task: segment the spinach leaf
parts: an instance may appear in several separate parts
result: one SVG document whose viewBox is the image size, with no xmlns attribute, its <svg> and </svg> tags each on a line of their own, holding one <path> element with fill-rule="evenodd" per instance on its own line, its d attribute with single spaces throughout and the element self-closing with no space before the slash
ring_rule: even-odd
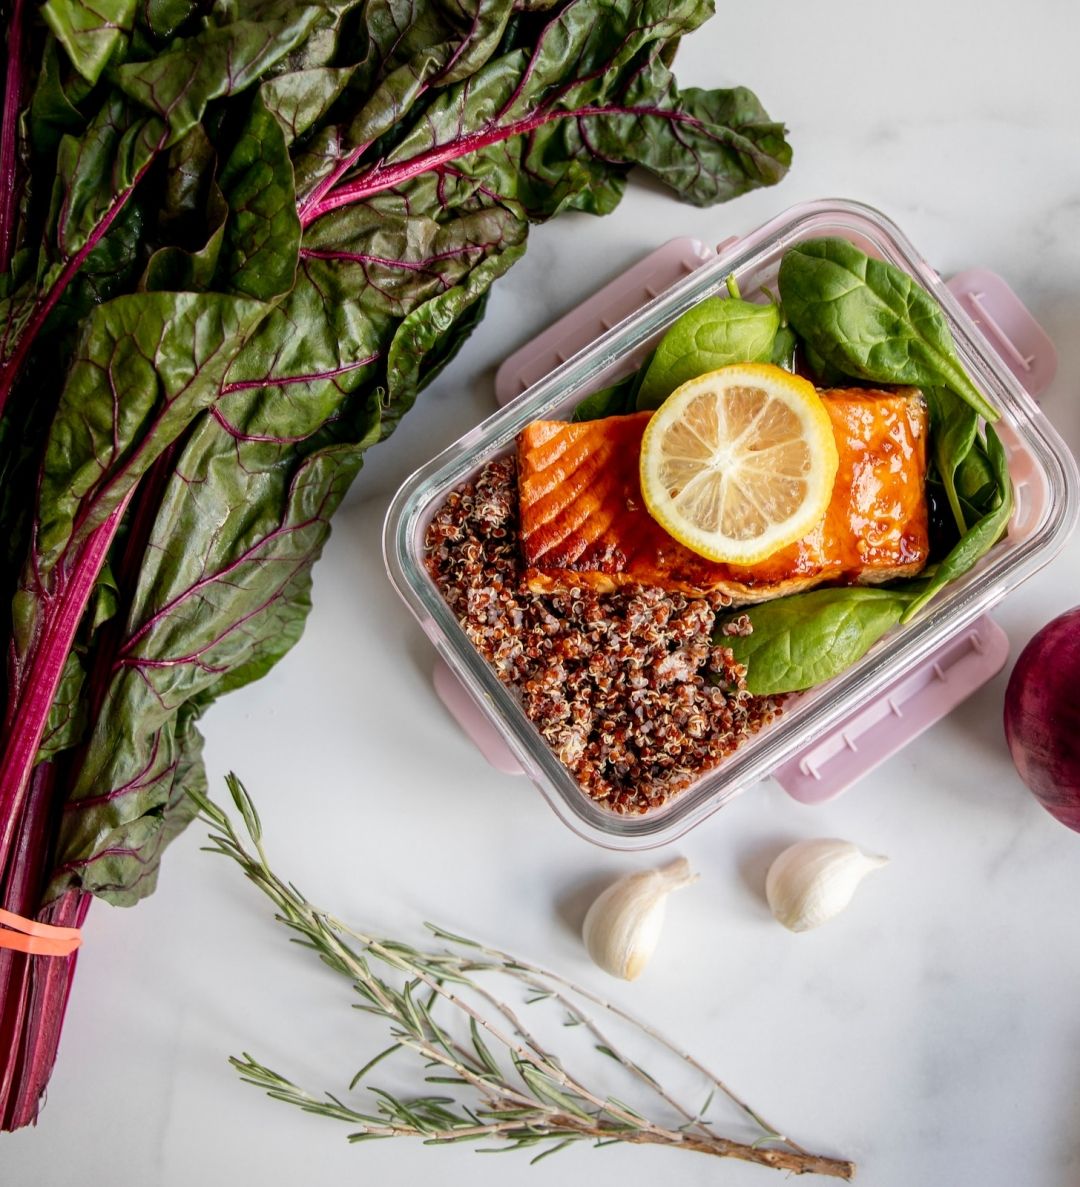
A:
<svg viewBox="0 0 1080 1187">
<path fill-rule="evenodd" d="M 927 387 L 923 393 L 927 401 L 930 415 L 930 443 L 934 460 L 958 529 L 962 534 L 968 525 L 957 487 L 957 472 L 970 454 L 977 438 L 978 416 L 971 406 L 954 396 L 947 389 Z"/>
<path fill-rule="evenodd" d="M 789 371 L 793 371 L 795 366 L 795 354 L 797 346 L 797 337 L 789 326 L 785 323 L 778 328 L 771 353 L 768 361 Z"/>
<path fill-rule="evenodd" d="M 990 549 L 1000 538 L 1006 529 L 1014 506 L 1013 490 L 1004 449 L 992 427 L 987 426 L 985 441 L 985 456 L 992 470 L 997 490 L 995 506 L 974 523 L 964 534 L 930 576 L 929 582 L 914 601 L 906 608 L 901 621 L 908 622 L 946 585 L 969 571 Z"/>
<path fill-rule="evenodd" d="M 754 627 L 748 636 L 714 634 L 714 644 L 731 648 L 737 661 L 747 668 L 747 688 L 755 695 L 772 695 L 805 690 L 834 677 L 862 657 L 888 630 L 897 625 L 917 594 L 909 590 L 862 586 L 812 590 L 743 609 Z"/>
<path fill-rule="evenodd" d="M 974 386 L 957 357 L 946 322 L 935 301 L 912 276 L 887 262 L 871 258 L 845 239 L 821 237 L 801 244 L 786 251 L 779 270 L 779 289 L 785 312 L 798 335 L 825 361 L 850 376 L 872 382 L 948 388 L 987 421 L 997 420 L 999 413 Z"/>
<path fill-rule="evenodd" d="M 577 406 L 571 419 L 576 422 L 589 421 L 617 415 L 622 415 L 635 411 L 635 387 L 641 370 L 586 397 Z"/>
<path fill-rule="evenodd" d="M 756 304 L 734 297 L 725 298 L 713 297 L 700 302 L 677 319 L 666 332 L 645 372 L 636 401 L 638 410 L 656 408 L 680 385 L 702 374 L 733 363 L 767 361 L 771 360 L 780 324 L 780 311 L 774 303 Z"/>
<path fill-rule="evenodd" d="M 841 388 L 849 384 L 851 378 L 821 356 L 809 342 L 802 342 L 802 353 L 807 367 L 817 386 L 823 388 Z"/>
<path fill-rule="evenodd" d="M 977 437 L 972 448 L 957 469 L 955 480 L 958 496 L 968 524 L 972 524 L 994 509 L 998 504 L 1000 492 L 998 480 L 981 439 Z"/>
<path fill-rule="evenodd" d="M 592 394 L 579 403 L 571 419 L 578 422 L 599 419 L 609 416 L 630 414 L 636 410 L 636 403 L 639 390 L 656 352 L 653 350 L 645 359 L 636 371 L 613 384 Z"/>
</svg>

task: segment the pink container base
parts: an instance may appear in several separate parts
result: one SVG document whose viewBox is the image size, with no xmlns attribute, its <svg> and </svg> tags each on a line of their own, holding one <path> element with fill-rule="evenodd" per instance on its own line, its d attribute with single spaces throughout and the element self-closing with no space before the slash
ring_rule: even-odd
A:
<svg viewBox="0 0 1080 1187">
<path fill-rule="evenodd" d="M 852 715 L 773 772 L 773 777 L 790 796 L 805 804 L 818 804 L 834 798 L 942 718 L 1002 669 L 1010 652 L 1007 634 L 991 617 L 985 615 L 938 650 L 929 661 L 915 668 L 859 712 Z"/>
<path fill-rule="evenodd" d="M 773 777 L 794 799 L 807 804 L 822 803 L 837 796 L 943 717 L 1003 668 L 1010 647 L 1004 631 L 986 615 L 940 645 L 925 661 L 773 771 Z M 714 250 L 697 240 L 680 237 L 655 250 L 505 360 L 495 376 L 496 400 L 507 404 L 606 331 L 735 242 L 727 239 Z M 1058 361 L 1051 341 L 1024 305 L 1000 277 L 983 269 L 969 269 L 947 283 L 985 338 L 1032 397 L 1040 395 L 1053 379 Z M 436 692 L 458 724 L 495 768 L 509 775 L 525 772 L 505 740 L 440 657 L 433 675 Z M 1003 436 L 1018 497 L 1009 536 L 1024 538 L 1040 522 L 1048 496 L 1037 466 L 1019 442 Z M 641 360 L 629 359 L 620 364 L 624 372 Z"/>
</svg>

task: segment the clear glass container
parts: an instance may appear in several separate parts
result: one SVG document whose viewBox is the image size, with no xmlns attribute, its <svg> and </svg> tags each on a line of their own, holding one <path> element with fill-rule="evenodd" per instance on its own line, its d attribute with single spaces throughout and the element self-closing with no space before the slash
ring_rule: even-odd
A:
<svg viewBox="0 0 1080 1187">
<path fill-rule="evenodd" d="M 939 277 L 897 227 L 879 212 L 857 203 L 829 199 L 792 208 L 741 239 L 604 334 L 413 474 L 401 487 L 388 510 L 384 531 L 384 558 L 391 581 L 451 669 L 507 743 L 529 777 L 568 826 L 591 841 L 617 849 L 647 848 L 668 842 L 711 815 L 738 792 L 758 782 L 924 660 L 953 635 L 967 627 L 1049 561 L 1060 549 L 1077 522 L 1080 479 L 1071 453 L 1037 406 L 994 352 Z M 830 682 L 787 699 L 783 714 L 681 794 L 644 815 L 618 815 L 586 796 L 532 724 L 512 694 L 471 644 L 425 570 L 423 548 L 426 526 L 448 493 L 493 458 L 513 452 L 518 432 L 533 420 L 568 418 L 584 396 L 632 370 L 677 317 L 706 297 L 726 293 L 725 279 L 733 273 L 744 295 L 774 287 L 780 259 L 791 245 L 821 236 L 840 236 L 915 276 L 939 304 L 948 323 L 960 357 L 976 385 L 1003 413 L 999 428 L 1017 492 L 1017 504 L 1008 534 L 968 575 L 946 588 L 913 623 L 894 629 L 860 661 Z"/>
</svg>

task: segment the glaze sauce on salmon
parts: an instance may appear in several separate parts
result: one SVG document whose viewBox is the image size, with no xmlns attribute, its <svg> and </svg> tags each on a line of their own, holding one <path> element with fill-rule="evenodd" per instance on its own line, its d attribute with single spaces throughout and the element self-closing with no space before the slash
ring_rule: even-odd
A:
<svg viewBox="0 0 1080 1187">
<path fill-rule="evenodd" d="M 641 440 L 650 411 L 582 423 L 539 421 L 527 426 L 518 437 L 520 529 L 526 583 L 533 592 L 549 592 L 581 585 L 604 593 L 631 583 L 696 594 L 721 591 L 738 604 L 750 604 L 827 583 L 878 583 L 920 572 L 929 555 L 927 500 L 925 490 L 928 419 L 925 401 L 917 390 L 834 389 L 820 393 L 831 421 L 840 459 L 831 500 L 823 520 L 804 537 L 753 566 L 733 566 L 706 560 L 676 541 L 648 514 L 641 493 L 638 475 Z"/>
</svg>

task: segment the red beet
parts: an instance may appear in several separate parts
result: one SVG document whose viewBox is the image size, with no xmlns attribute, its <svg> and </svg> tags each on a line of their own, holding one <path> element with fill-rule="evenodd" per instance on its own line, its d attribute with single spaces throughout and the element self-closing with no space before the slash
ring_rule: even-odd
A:
<svg viewBox="0 0 1080 1187">
<path fill-rule="evenodd" d="M 1080 832 L 1080 606 L 1051 621 L 1035 635 L 1018 658 L 1005 694 L 1004 727 L 1013 760 L 1023 781 L 1052 815 L 1069 827 Z"/>
</svg>

